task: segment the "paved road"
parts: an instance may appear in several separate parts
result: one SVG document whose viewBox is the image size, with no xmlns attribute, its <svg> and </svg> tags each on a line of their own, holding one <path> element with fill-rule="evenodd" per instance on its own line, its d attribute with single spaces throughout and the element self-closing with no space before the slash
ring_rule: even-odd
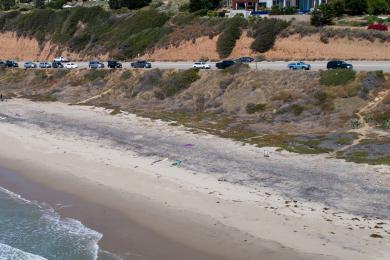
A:
<svg viewBox="0 0 390 260">
<path fill-rule="evenodd" d="M 385 72 L 390 72 L 390 61 L 346 61 L 353 64 L 355 70 L 360 71 L 370 71 L 381 70 Z M 249 64 L 251 69 L 266 70 L 287 70 L 287 64 L 292 61 L 275 61 L 273 62 L 263 62 L 253 63 Z M 190 62 L 152 62 L 152 67 L 162 69 L 185 69 L 192 68 L 193 62 L 189 61 Z M 326 69 L 326 65 L 327 61 L 317 61 L 313 62 L 306 62 L 311 64 L 313 70 Z M 88 62 L 75 62 L 79 68 L 88 68 Z M 124 68 L 130 68 L 130 62 L 122 62 Z M 212 69 L 216 69 L 215 62 L 210 62 Z M 19 62 L 19 67 L 23 69 L 24 62 Z"/>
</svg>

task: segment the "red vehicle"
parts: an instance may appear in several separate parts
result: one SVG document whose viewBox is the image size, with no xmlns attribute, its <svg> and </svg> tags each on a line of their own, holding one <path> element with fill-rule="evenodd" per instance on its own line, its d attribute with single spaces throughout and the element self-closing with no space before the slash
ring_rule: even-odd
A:
<svg viewBox="0 0 390 260">
<path fill-rule="evenodd" d="M 375 30 L 384 31 L 388 31 L 388 26 L 386 24 L 374 23 L 375 24 L 370 24 L 368 27 L 369 30 Z"/>
</svg>

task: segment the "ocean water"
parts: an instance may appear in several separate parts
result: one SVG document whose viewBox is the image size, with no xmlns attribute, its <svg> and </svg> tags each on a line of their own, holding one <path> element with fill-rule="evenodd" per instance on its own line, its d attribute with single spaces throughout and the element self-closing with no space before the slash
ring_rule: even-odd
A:
<svg viewBox="0 0 390 260">
<path fill-rule="evenodd" d="M 18 195 L 0 187 L 0 260 L 42 260 L 46 259 L 51 260 L 90 260 L 97 259 L 99 252 L 98 241 L 102 238 L 102 234 L 86 227 L 79 221 L 68 218 L 61 218 L 59 214 L 52 208 L 47 205 L 27 200 Z M 104 254 L 100 259 L 112 258 Z"/>
</svg>

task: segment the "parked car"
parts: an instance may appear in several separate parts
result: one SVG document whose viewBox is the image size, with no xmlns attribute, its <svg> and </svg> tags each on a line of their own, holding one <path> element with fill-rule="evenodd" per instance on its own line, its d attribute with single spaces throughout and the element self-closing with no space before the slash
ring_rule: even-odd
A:
<svg viewBox="0 0 390 260">
<path fill-rule="evenodd" d="M 224 69 L 229 67 L 235 64 L 236 64 L 236 62 L 232 60 L 224 60 L 216 63 L 216 67 L 219 69 Z"/>
<path fill-rule="evenodd" d="M 107 67 L 110 68 L 122 68 L 122 64 L 120 62 L 113 60 L 109 61 L 108 60 Z"/>
<path fill-rule="evenodd" d="M 9 60 L 6 60 L 5 63 L 7 67 L 16 68 L 20 67 L 19 66 L 17 62 Z"/>
<path fill-rule="evenodd" d="M 54 60 L 54 62 L 69 62 L 69 60 L 61 56 L 62 57 L 56 57 Z"/>
<path fill-rule="evenodd" d="M 200 69 L 211 69 L 210 63 L 209 65 L 208 63 L 199 61 L 200 62 L 196 62 L 193 64 L 193 68 Z"/>
<path fill-rule="evenodd" d="M 51 68 L 52 67 L 50 63 L 48 62 L 40 62 L 39 67 L 40 68 Z"/>
<path fill-rule="evenodd" d="M 241 57 L 237 59 L 236 58 L 236 62 L 246 63 L 250 63 L 254 61 L 254 58 L 250 57 Z"/>
<path fill-rule="evenodd" d="M 139 61 L 132 62 L 131 65 L 132 68 L 150 68 L 152 67 L 151 63 L 146 61 L 147 60 L 137 60 Z"/>
<path fill-rule="evenodd" d="M 29 61 L 29 62 L 24 63 L 24 67 L 25 69 L 32 68 L 37 68 L 37 64 L 36 64 L 33 62 Z"/>
<path fill-rule="evenodd" d="M 4 61 L 0 61 L 0 68 L 5 68 L 6 67 L 6 63 Z"/>
<path fill-rule="evenodd" d="M 64 68 L 64 65 L 60 62 L 56 62 L 56 61 L 52 63 L 52 68 Z"/>
<path fill-rule="evenodd" d="M 288 64 L 288 68 L 291 70 L 309 70 L 311 69 L 311 65 L 306 63 L 302 61 L 297 62 Z"/>
<path fill-rule="evenodd" d="M 99 61 L 90 61 L 89 64 L 89 68 L 92 69 L 104 68 L 105 67 L 103 63 Z"/>
<path fill-rule="evenodd" d="M 351 69 L 353 68 L 352 64 L 346 63 L 345 61 L 337 60 L 332 60 L 327 63 L 327 69 Z"/>
<path fill-rule="evenodd" d="M 68 69 L 73 69 L 78 68 L 78 65 L 74 63 L 67 63 L 63 66 Z"/>
</svg>

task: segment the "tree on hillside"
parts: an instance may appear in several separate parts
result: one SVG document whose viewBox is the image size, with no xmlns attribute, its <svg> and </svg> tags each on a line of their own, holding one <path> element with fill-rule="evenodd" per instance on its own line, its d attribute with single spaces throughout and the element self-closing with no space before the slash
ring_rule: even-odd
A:
<svg viewBox="0 0 390 260">
<path fill-rule="evenodd" d="M 150 4 L 151 0 L 122 0 L 123 6 L 127 7 L 129 9 L 134 9 L 141 8 Z"/>
<path fill-rule="evenodd" d="M 332 20 L 334 15 L 334 11 L 330 4 L 322 4 L 312 12 L 311 20 L 311 24 L 315 26 L 321 26 L 328 25 L 332 24 Z"/>
<path fill-rule="evenodd" d="M 345 1 L 343 0 L 334 0 L 330 2 L 330 4 L 333 10 L 333 12 L 336 17 L 340 17 L 344 15 L 345 13 Z"/>
<path fill-rule="evenodd" d="M 110 9 L 120 9 L 122 6 L 122 0 L 109 0 L 109 5 Z"/>
<path fill-rule="evenodd" d="M 190 12 L 195 12 L 199 10 L 208 9 L 212 6 L 209 0 L 190 0 L 189 7 Z"/>
<path fill-rule="evenodd" d="M 34 0 L 34 4 L 36 8 L 44 8 L 45 4 L 45 0 Z"/>
<path fill-rule="evenodd" d="M 123 7 L 127 7 L 129 9 L 136 9 L 141 8 L 150 4 L 151 0 L 109 0 L 109 5 L 111 9 L 119 9 Z"/>
<path fill-rule="evenodd" d="M 368 6 L 367 0 L 345 0 L 345 5 L 346 13 L 350 14 L 351 15 L 361 15 L 367 12 Z"/>
<path fill-rule="evenodd" d="M 211 2 L 211 7 L 212 9 L 216 9 L 221 7 L 223 6 L 223 2 L 225 1 L 222 0 L 213 0 L 209 1 Z"/>
<path fill-rule="evenodd" d="M 11 7 L 15 6 L 15 0 L 0 0 L 0 6 L 1 10 L 10 10 L 11 8 Z"/>
<path fill-rule="evenodd" d="M 387 1 L 385 0 L 368 0 L 368 13 L 373 15 L 384 14 L 388 12 L 389 10 L 389 5 Z"/>
</svg>

